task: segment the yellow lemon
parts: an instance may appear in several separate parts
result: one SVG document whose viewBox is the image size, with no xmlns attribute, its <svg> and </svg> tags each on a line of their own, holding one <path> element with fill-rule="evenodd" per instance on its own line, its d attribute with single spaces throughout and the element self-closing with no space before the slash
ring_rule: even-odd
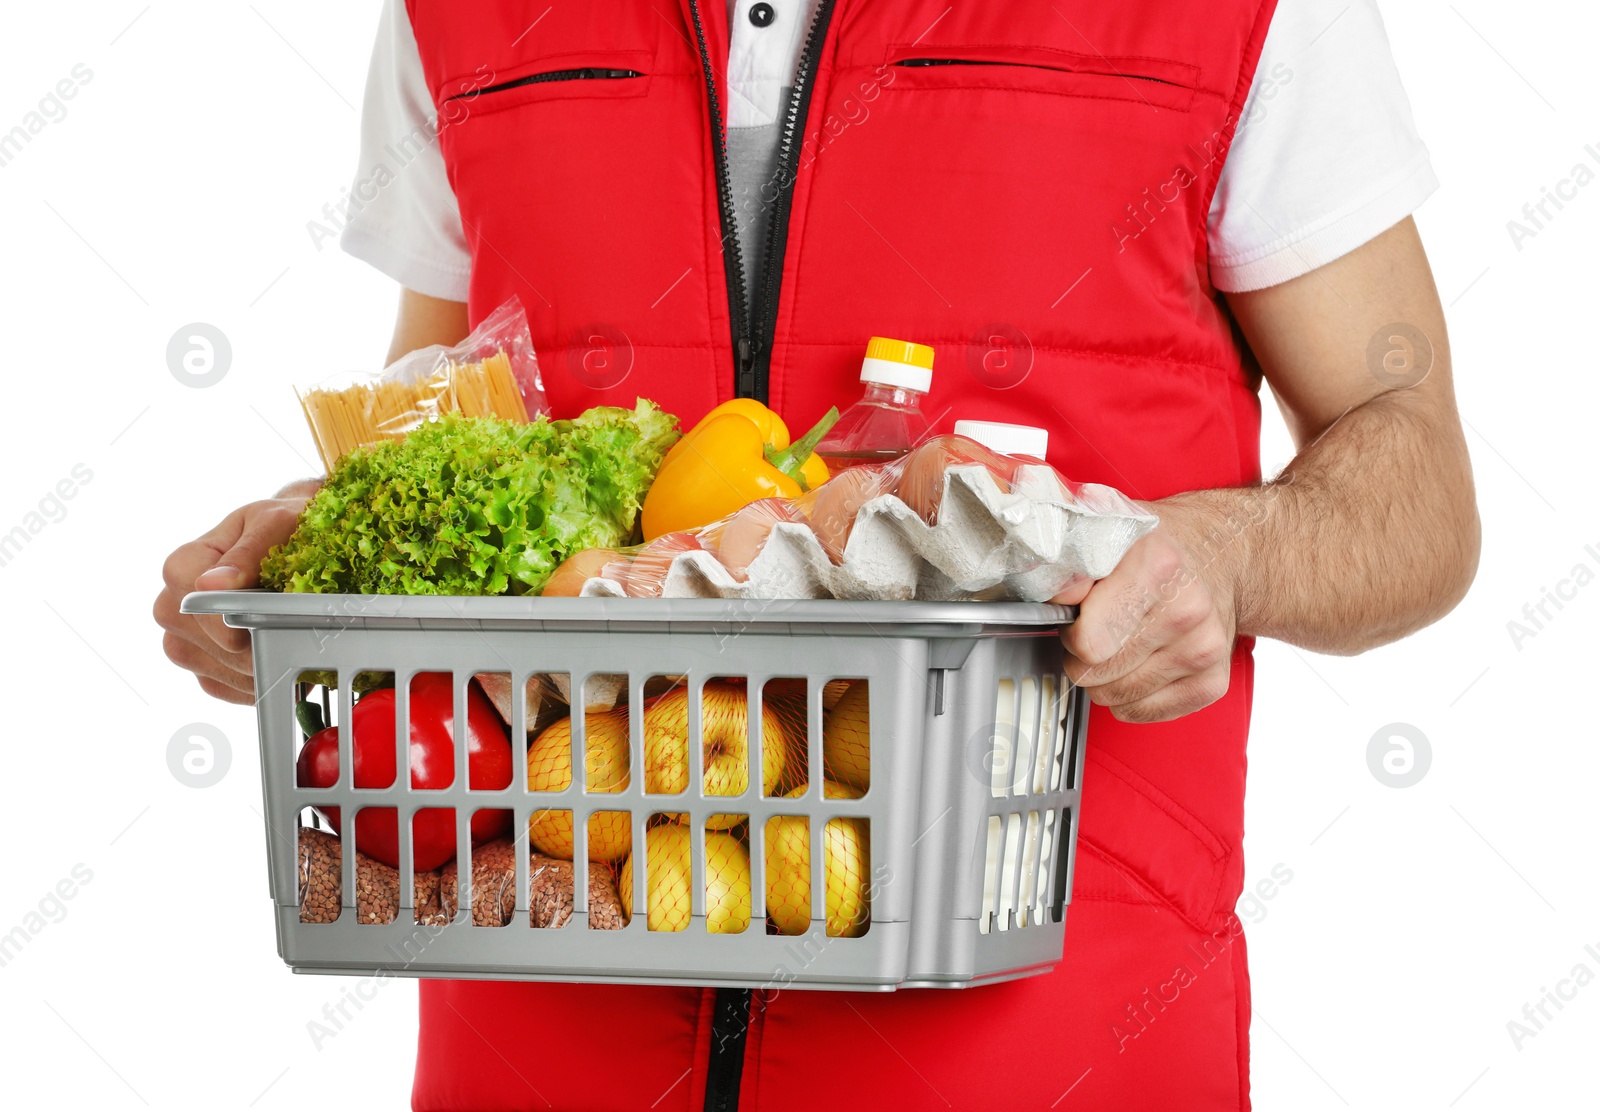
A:
<svg viewBox="0 0 1600 1112">
<path fill-rule="evenodd" d="M 712 797 L 744 794 L 749 784 L 747 695 L 744 684 L 715 680 L 704 684 L 702 702 L 704 792 Z M 658 794 L 681 794 L 688 787 L 688 690 L 681 686 L 656 699 L 644 712 L 645 791 Z M 776 711 L 769 705 L 762 706 L 763 791 L 774 796 L 785 771 L 788 747 L 786 733 Z M 717 815 L 709 825 L 723 830 L 737 824 L 737 815 Z"/>
<path fill-rule="evenodd" d="M 823 744 L 824 768 L 827 777 L 863 791 L 870 785 L 870 765 L 869 694 L 867 681 L 856 681 L 848 688 L 825 718 Z"/>
<path fill-rule="evenodd" d="M 685 825 L 670 823 L 651 828 L 646 835 L 648 885 L 648 926 L 651 931 L 683 931 L 691 921 L 691 832 Z M 739 840 L 723 832 L 712 830 L 706 832 L 706 928 L 713 933 L 739 933 L 748 928 L 751 915 L 750 863 L 747 850 Z M 625 912 L 632 917 L 634 888 L 632 854 L 623 863 L 619 880 L 619 893 Z"/>
<path fill-rule="evenodd" d="M 585 776 L 587 792 L 612 793 L 623 791 L 630 783 L 627 708 L 586 715 Z M 531 744 L 528 759 L 528 787 L 534 791 L 560 791 L 572 784 L 571 719 L 566 717 L 548 726 Z M 542 853 L 570 861 L 574 855 L 573 813 L 568 809 L 549 809 L 536 812 L 530 819 L 529 834 L 531 843 Z M 627 812 L 599 812 L 590 817 L 588 856 L 592 862 L 615 862 L 630 850 L 631 836 Z"/>
<path fill-rule="evenodd" d="M 869 825 L 864 819 L 831 818 L 824 828 L 824 880 L 826 888 L 826 935 L 833 937 L 855 937 L 865 932 L 870 922 Z M 765 853 L 768 913 L 782 934 L 799 935 L 811 928 L 811 873 L 809 819 L 797 816 L 775 816 L 768 821 Z M 860 798 L 860 790 L 830 780 L 823 783 L 825 799 Z M 807 790 L 804 784 L 788 794 L 796 798 Z"/>
</svg>

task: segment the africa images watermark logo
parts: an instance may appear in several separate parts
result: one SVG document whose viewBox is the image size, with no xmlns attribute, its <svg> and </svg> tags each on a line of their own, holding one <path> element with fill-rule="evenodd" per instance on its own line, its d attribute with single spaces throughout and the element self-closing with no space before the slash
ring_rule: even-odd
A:
<svg viewBox="0 0 1600 1112">
<path fill-rule="evenodd" d="M 1526 1042 L 1537 1037 L 1564 1011 L 1567 1004 L 1576 1000 L 1580 992 L 1596 980 L 1596 973 L 1587 961 L 1579 961 L 1569 971 L 1567 976 L 1557 981 L 1553 989 L 1546 986 L 1540 986 L 1539 995 L 1534 1002 L 1525 1003 L 1519 1019 L 1509 1020 L 1505 1026 L 1515 1048 L 1519 1053 L 1523 1050 Z M 1584 956 L 1600 965 L 1600 945 L 1590 944 L 1585 947 Z"/>
<path fill-rule="evenodd" d="M 50 125 L 63 121 L 68 115 L 67 101 L 74 99 L 81 88 L 93 81 L 94 73 L 86 64 L 80 62 L 72 67 L 68 76 L 61 79 L 40 99 L 35 107 L 24 114 L 20 122 L 8 131 L 0 131 L 0 169 L 14 161 L 29 144 Z"/>
<path fill-rule="evenodd" d="M 1253 926 L 1264 922 L 1269 912 L 1268 906 L 1294 878 L 1294 872 L 1282 862 L 1272 866 L 1269 876 L 1244 892 L 1235 913 L 1229 915 L 1218 928 L 1188 945 L 1181 959 L 1175 964 L 1170 978 L 1145 989 L 1139 997 L 1126 1005 L 1121 1015 L 1109 1025 L 1121 1054 L 1182 998 L 1184 991 L 1199 981 L 1208 969 L 1229 956 L 1233 944 L 1243 936 L 1246 920 Z"/>
<path fill-rule="evenodd" d="M 49 526 L 64 521 L 69 512 L 66 502 L 76 498 L 82 487 L 93 481 L 94 473 L 85 463 L 78 463 L 37 501 L 35 507 L 24 514 L 19 523 L 0 533 L 0 569 L 9 566 L 33 540 Z"/>
<path fill-rule="evenodd" d="M 1577 562 L 1571 569 L 1569 575 L 1557 580 L 1553 589 L 1542 585 L 1535 601 L 1524 604 L 1519 618 L 1507 621 L 1506 627 L 1514 647 L 1521 653 L 1525 642 L 1539 636 L 1568 604 L 1576 601 L 1579 592 L 1597 579 L 1596 567 L 1600 567 L 1600 549 L 1592 543 L 1584 547 L 1584 554 L 1588 559 Z"/>
<path fill-rule="evenodd" d="M 1507 230 L 1518 253 L 1524 250 L 1528 241 L 1535 238 L 1556 220 L 1569 204 L 1579 199 L 1581 191 L 1597 180 L 1596 166 L 1600 166 L 1600 144 L 1589 144 L 1584 149 L 1585 156 L 1595 164 L 1580 162 L 1574 165 L 1568 175 L 1558 180 L 1554 187 L 1542 186 L 1540 199 L 1525 204 L 1522 209 L 1521 220 L 1513 219 L 1507 222 Z"/>
<path fill-rule="evenodd" d="M 15 961 L 25 948 L 51 925 L 62 923 L 69 913 L 68 902 L 76 898 L 80 891 L 94 879 L 94 873 L 85 863 L 79 862 L 26 912 L 19 923 L 0 936 L 0 967 L 4 967 Z"/>
</svg>

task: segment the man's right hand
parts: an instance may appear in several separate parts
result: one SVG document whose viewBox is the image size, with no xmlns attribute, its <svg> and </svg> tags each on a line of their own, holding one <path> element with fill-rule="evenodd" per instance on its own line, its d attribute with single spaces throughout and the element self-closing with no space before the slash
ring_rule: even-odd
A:
<svg viewBox="0 0 1600 1112">
<path fill-rule="evenodd" d="M 254 701 L 253 665 L 248 631 L 229 627 L 216 615 L 184 615 L 179 609 L 182 598 L 193 590 L 241 589 L 257 585 L 261 560 L 273 546 L 286 542 L 292 534 L 301 511 L 322 480 L 304 480 L 284 488 L 276 497 L 241 506 L 205 535 L 176 549 L 166 560 L 163 569 L 164 586 L 153 607 L 154 618 L 166 632 L 162 647 L 171 661 L 194 674 L 205 693 L 232 703 L 248 704 Z"/>
</svg>

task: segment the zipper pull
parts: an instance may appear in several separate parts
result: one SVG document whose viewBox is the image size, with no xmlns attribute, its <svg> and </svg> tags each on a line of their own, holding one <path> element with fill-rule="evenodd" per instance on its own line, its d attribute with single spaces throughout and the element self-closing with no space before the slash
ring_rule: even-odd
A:
<svg viewBox="0 0 1600 1112">
<path fill-rule="evenodd" d="M 740 337 L 736 345 L 737 363 L 737 395 L 741 397 L 753 397 L 755 390 L 755 376 L 752 355 L 751 340 L 747 337 Z"/>
</svg>

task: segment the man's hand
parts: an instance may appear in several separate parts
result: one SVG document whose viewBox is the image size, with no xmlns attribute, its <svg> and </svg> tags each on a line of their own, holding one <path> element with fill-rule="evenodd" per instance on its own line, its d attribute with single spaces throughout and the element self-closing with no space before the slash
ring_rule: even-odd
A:
<svg viewBox="0 0 1600 1112">
<path fill-rule="evenodd" d="M 1108 707 L 1118 720 L 1137 723 L 1165 721 L 1196 711 L 1220 699 L 1228 690 L 1235 625 L 1238 560 L 1228 532 L 1207 507 L 1175 501 L 1146 507 L 1162 516 L 1160 528 L 1135 544 L 1109 577 L 1059 596 L 1057 601 L 1081 604 L 1078 620 L 1063 630 L 1067 674 L 1094 702 Z"/>
<path fill-rule="evenodd" d="M 254 701 L 253 666 L 248 632 L 229 627 L 216 615 L 184 615 L 178 611 L 182 598 L 192 590 L 242 589 L 256 585 L 261 560 L 273 546 L 289 540 L 301 510 L 320 485 L 320 480 L 309 480 L 288 486 L 274 498 L 255 502 L 232 512 L 213 530 L 172 552 L 163 566 L 164 586 L 153 607 L 154 618 L 166 632 L 162 645 L 170 661 L 194 673 L 205 693 L 232 703 L 248 704 Z"/>
<path fill-rule="evenodd" d="M 193 590 L 239 589 L 257 585 L 260 561 L 273 546 L 289 540 L 301 509 L 321 486 L 321 480 L 306 480 L 288 485 L 273 498 L 249 504 L 232 513 L 212 531 L 174 551 L 163 567 L 165 586 L 154 605 L 155 620 L 167 631 L 163 649 L 173 662 L 194 673 L 206 694 L 245 705 L 254 701 L 253 666 L 248 632 L 227 627 L 218 616 L 183 616 L 178 609 L 184 595 Z M 403 289 L 388 358 L 390 363 L 408 352 L 434 344 L 453 346 L 469 334 L 467 305 Z"/>
</svg>

